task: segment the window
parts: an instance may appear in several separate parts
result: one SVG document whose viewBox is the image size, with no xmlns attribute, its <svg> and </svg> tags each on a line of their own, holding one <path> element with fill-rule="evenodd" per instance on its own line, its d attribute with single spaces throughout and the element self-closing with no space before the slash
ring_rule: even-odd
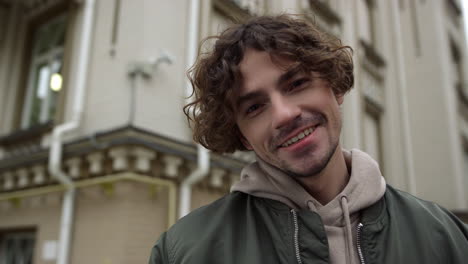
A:
<svg viewBox="0 0 468 264">
<path fill-rule="evenodd" d="M 47 21 L 36 28 L 33 33 L 33 40 L 31 54 L 31 58 L 28 71 L 28 79 L 26 85 L 26 95 L 23 106 L 21 120 L 21 128 L 24 129 L 37 125 L 47 123 L 54 119 L 58 103 L 58 96 L 61 90 L 63 81 L 62 72 L 64 57 L 64 50 L 66 31 L 66 22 L 67 20 L 65 15 L 61 15 Z"/>
<path fill-rule="evenodd" d="M 366 152 L 380 164 L 382 160 L 380 156 L 381 151 L 380 142 L 381 138 L 380 131 L 380 121 L 377 115 L 370 112 L 366 111 L 363 118 L 364 128 L 364 147 Z"/>
<path fill-rule="evenodd" d="M 363 36 L 362 35 L 363 40 L 367 42 L 368 45 L 372 45 L 376 49 L 378 42 L 377 44 L 378 39 L 377 35 L 378 25 L 378 21 L 376 16 L 377 8 L 377 4 L 375 0 L 361 0 L 360 3 L 363 10 L 362 18 L 361 19 L 364 32 L 362 32 Z"/>
<path fill-rule="evenodd" d="M 384 101 L 385 103 L 384 93 L 383 78 L 381 72 L 375 70 L 376 67 L 372 68 L 372 66 L 377 64 L 371 63 L 364 64 L 361 72 L 359 84 L 362 88 L 363 96 L 363 101 L 362 132 L 363 146 L 365 151 L 377 161 L 380 165 L 381 170 L 383 171 L 382 133 L 381 126 L 382 119 L 384 112 Z"/>
<path fill-rule="evenodd" d="M 368 0 L 367 1 L 367 6 L 366 4 L 368 16 L 369 30 L 371 31 L 369 32 L 371 41 L 375 46 L 377 38 L 376 35 L 376 28 L 375 9 L 375 5 L 374 1 Z"/>
<path fill-rule="evenodd" d="M 35 242 L 35 237 L 34 232 L 14 232 L 10 233 L 6 233 L 0 236 L 0 264 L 31 264 L 33 259 L 34 246 Z"/>
</svg>

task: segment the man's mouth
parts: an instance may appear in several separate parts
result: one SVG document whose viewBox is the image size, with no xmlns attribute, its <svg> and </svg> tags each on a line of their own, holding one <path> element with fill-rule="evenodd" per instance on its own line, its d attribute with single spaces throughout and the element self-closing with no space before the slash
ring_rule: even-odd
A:
<svg viewBox="0 0 468 264">
<path fill-rule="evenodd" d="M 299 142 L 306 137 L 312 133 L 318 127 L 316 126 L 312 127 L 310 127 L 300 132 L 295 136 L 291 138 L 279 146 L 282 148 L 287 147 L 288 147 Z"/>
</svg>

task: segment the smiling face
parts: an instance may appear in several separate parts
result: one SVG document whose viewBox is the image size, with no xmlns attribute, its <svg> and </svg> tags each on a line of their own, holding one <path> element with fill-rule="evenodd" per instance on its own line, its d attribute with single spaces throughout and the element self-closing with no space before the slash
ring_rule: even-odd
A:
<svg viewBox="0 0 468 264">
<path fill-rule="evenodd" d="M 307 73 L 303 72 L 293 73 L 289 71 L 293 63 L 277 58 L 274 63 L 267 52 L 247 49 L 242 60 L 239 65 L 243 80 L 238 95 L 233 102 L 236 113 L 236 122 L 243 137 L 242 141 L 247 149 L 253 150 L 261 159 L 293 176 L 304 177 L 315 175 L 321 172 L 328 164 L 331 159 L 338 151 L 341 128 L 341 115 L 339 107 L 343 101 L 343 96 L 335 96 L 327 81 L 319 77 L 318 73 Z"/>
</svg>

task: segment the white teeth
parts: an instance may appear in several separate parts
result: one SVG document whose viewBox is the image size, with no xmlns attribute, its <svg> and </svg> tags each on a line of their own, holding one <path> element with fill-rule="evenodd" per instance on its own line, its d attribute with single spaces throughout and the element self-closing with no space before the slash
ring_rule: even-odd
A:
<svg viewBox="0 0 468 264">
<path fill-rule="evenodd" d="M 315 128 L 308 128 L 300 133 L 296 136 L 292 138 L 280 146 L 283 147 L 287 147 L 299 141 L 307 136 L 313 132 Z"/>
</svg>

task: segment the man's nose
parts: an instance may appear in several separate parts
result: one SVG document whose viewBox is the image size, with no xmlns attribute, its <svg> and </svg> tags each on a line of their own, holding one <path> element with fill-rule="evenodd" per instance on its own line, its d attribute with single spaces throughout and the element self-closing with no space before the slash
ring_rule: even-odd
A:
<svg viewBox="0 0 468 264">
<path fill-rule="evenodd" d="M 280 128 L 287 124 L 295 119 L 300 116 L 301 112 L 300 107 L 292 101 L 287 99 L 283 96 L 279 96 L 272 101 L 273 114 L 272 118 L 273 126 L 276 129 Z"/>
</svg>

